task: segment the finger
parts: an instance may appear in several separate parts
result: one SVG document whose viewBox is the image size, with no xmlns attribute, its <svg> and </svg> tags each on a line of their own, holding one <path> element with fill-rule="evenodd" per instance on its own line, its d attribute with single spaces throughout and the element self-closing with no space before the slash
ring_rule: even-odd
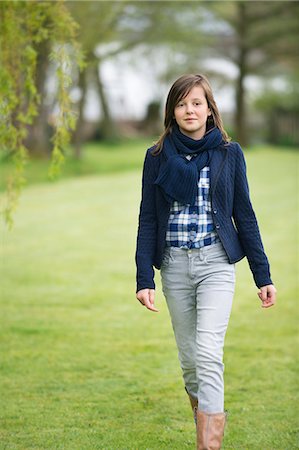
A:
<svg viewBox="0 0 299 450">
<path fill-rule="evenodd" d="M 155 308 L 154 304 L 151 303 L 149 299 L 145 301 L 145 304 L 146 308 L 150 310 L 155 312 L 159 312 L 158 309 Z"/>
<path fill-rule="evenodd" d="M 136 298 L 140 303 L 144 304 L 144 295 L 142 294 L 138 294 L 140 293 L 136 294 Z"/>
<path fill-rule="evenodd" d="M 276 303 L 272 300 L 274 299 L 267 298 L 267 300 L 263 301 L 262 302 L 262 307 L 269 307 L 274 305 Z"/>
<path fill-rule="evenodd" d="M 152 305 L 154 305 L 155 295 L 155 290 L 151 289 L 149 291 L 149 300 Z"/>
<path fill-rule="evenodd" d="M 273 304 L 275 303 L 270 302 L 272 303 L 263 303 L 261 306 L 264 308 L 268 308 L 275 305 Z"/>
<path fill-rule="evenodd" d="M 268 298 L 274 303 L 276 299 L 276 293 L 275 291 L 271 291 L 269 292 L 268 293 Z"/>
<path fill-rule="evenodd" d="M 140 303 L 148 309 L 155 312 L 159 312 L 157 308 L 155 308 L 154 303 L 155 294 L 155 290 L 153 289 L 149 289 L 151 290 L 147 290 L 139 291 L 138 295 L 136 296 Z"/>
<path fill-rule="evenodd" d="M 156 308 L 154 307 L 156 306 L 150 305 L 146 307 L 148 308 L 146 309 L 148 309 L 154 312 L 158 312 L 160 311 Z"/>
<path fill-rule="evenodd" d="M 267 293 L 267 298 L 268 302 L 272 303 L 270 304 L 275 304 L 276 300 L 276 291 L 272 289 L 269 289 Z"/>
<path fill-rule="evenodd" d="M 259 293 L 258 294 L 260 299 L 263 301 L 267 300 L 267 289 L 265 288 L 261 288 Z"/>
<path fill-rule="evenodd" d="M 149 294 L 149 300 L 151 305 L 151 309 L 154 311 L 158 312 L 158 310 L 155 306 L 154 304 L 155 298 L 155 291 L 154 289 L 150 289 Z"/>
<path fill-rule="evenodd" d="M 265 303 L 267 304 L 274 305 L 275 304 L 275 300 L 270 298 L 269 297 Z"/>
</svg>

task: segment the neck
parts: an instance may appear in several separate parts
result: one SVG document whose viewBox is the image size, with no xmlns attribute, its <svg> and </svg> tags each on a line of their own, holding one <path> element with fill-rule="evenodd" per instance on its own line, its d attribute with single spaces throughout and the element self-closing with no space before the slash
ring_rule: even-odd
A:
<svg viewBox="0 0 299 450">
<path fill-rule="evenodd" d="M 206 127 L 204 127 L 204 129 L 199 130 L 196 132 L 190 132 L 190 133 L 183 130 L 179 127 L 180 132 L 186 136 L 194 140 L 198 140 L 202 139 L 206 132 Z"/>
</svg>

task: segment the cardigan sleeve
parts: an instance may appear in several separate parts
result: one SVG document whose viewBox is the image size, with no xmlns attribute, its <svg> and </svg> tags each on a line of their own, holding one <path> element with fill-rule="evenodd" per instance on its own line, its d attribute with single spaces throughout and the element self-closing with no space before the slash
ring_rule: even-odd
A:
<svg viewBox="0 0 299 450">
<path fill-rule="evenodd" d="M 155 163 L 154 158 L 151 154 L 152 148 L 147 150 L 143 167 L 142 182 L 142 191 L 139 215 L 137 239 L 137 245 L 135 258 L 137 269 L 137 291 L 147 288 L 155 290 L 153 262 L 156 247 L 157 231 L 157 221 L 155 201 L 155 187 L 154 182 L 156 178 Z"/>
<path fill-rule="evenodd" d="M 259 287 L 266 285 L 272 284 L 268 259 L 265 253 L 256 217 L 251 203 L 246 172 L 246 164 L 243 152 L 239 144 L 237 145 L 235 184 L 233 215 L 234 221 L 238 232 L 241 243 L 246 255 L 256 286 Z"/>
</svg>

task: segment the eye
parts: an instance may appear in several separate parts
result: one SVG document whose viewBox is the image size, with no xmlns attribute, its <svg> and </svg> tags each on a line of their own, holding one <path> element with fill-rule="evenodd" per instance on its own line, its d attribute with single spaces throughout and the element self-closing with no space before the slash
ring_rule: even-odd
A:
<svg viewBox="0 0 299 450">
<path fill-rule="evenodd" d="M 180 107 L 184 106 L 184 103 L 183 102 L 179 102 L 176 107 Z"/>
</svg>

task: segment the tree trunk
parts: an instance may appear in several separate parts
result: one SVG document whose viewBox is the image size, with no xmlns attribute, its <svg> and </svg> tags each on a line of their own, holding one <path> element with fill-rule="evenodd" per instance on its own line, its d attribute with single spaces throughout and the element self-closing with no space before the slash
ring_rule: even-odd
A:
<svg viewBox="0 0 299 450">
<path fill-rule="evenodd" d="M 49 109 L 45 102 L 46 90 L 46 80 L 49 63 L 48 59 L 49 51 L 48 41 L 44 41 L 39 44 L 37 50 L 38 54 L 36 70 L 36 84 L 38 92 L 40 96 L 40 102 L 37 115 L 34 119 L 32 124 L 28 128 L 28 135 L 24 142 L 31 154 L 38 156 L 50 156 L 51 148 L 50 137 L 51 139 L 52 130 L 48 122 Z"/>
<path fill-rule="evenodd" d="M 75 159 L 80 159 L 82 155 L 83 130 L 84 126 L 84 109 L 86 97 L 87 89 L 87 68 L 79 72 L 79 77 L 78 84 L 81 92 L 81 96 L 79 102 L 78 114 L 78 118 L 75 131 L 73 135 L 74 152 L 73 154 Z"/>
<path fill-rule="evenodd" d="M 247 145 L 246 117 L 245 100 L 245 89 L 244 85 L 245 77 L 247 74 L 247 66 L 246 62 L 247 58 L 248 50 L 246 46 L 246 28 L 247 24 L 246 15 L 246 4 L 242 2 L 238 2 L 237 6 L 238 10 L 238 52 L 237 63 L 239 71 L 236 84 L 236 101 L 235 120 L 234 122 L 236 127 L 235 132 L 237 141 L 242 145 Z"/>
<path fill-rule="evenodd" d="M 102 111 L 102 118 L 101 123 L 100 134 L 103 139 L 114 141 L 118 139 L 119 136 L 115 125 L 110 113 L 108 102 L 103 84 L 101 77 L 100 64 L 93 65 L 94 76 L 97 90 L 100 99 Z"/>
</svg>

